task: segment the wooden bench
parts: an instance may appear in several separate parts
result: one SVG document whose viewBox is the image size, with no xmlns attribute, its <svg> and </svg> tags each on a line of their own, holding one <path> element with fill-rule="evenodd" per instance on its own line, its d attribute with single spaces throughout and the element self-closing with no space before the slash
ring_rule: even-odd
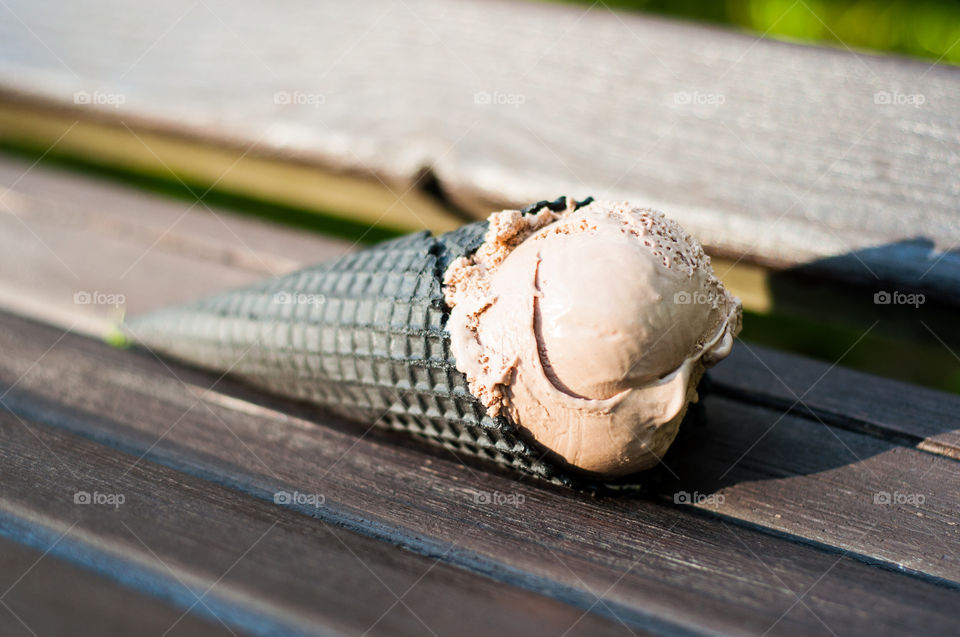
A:
<svg viewBox="0 0 960 637">
<path fill-rule="evenodd" d="M 350 241 L 298 231 L 201 203 L 179 201 L 25 159 L 0 157 L 0 631 L 4 634 L 559 634 L 953 634 L 960 619 L 960 397 L 741 342 L 713 372 L 705 423 L 667 456 L 651 495 L 595 498 L 555 488 L 247 388 L 234 381 L 109 343 L 122 311 L 135 314 L 296 269 L 356 249 Z M 954 70 L 763 41 L 692 25 L 549 5 L 409 2 L 264 13 L 242 3 L 164 3 L 150 22 L 104 0 L 72 3 L 52 17 L 27 2 L 7 0 L 15 19 L 0 24 L 0 78 L 9 88 L 0 106 L 0 141 L 18 149 L 37 143 L 95 163 L 175 174 L 200 195 L 218 181 L 245 195 L 402 227 L 447 228 L 495 206 L 571 191 L 652 201 L 674 213 L 741 277 L 769 277 L 768 267 L 806 267 L 837 281 L 881 281 L 949 300 L 957 288 L 957 179 L 960 79 Z M 928 109 L 870 110 L 881 89 L 927 95 Z M 319 117 L 313 105 L 274 103 L 277 91 L 323 94 L 331 112 Z M 71 103 L 76 90 L 126 96 L 121 108 Z M 683 92 L 725 96 L 723 108 L 674 100 Z M 154 48 L 122 35 L 135 26 L 163 35 Z M 327 44 L 287 64 L 297 38 Z M 84 30 L 66 26 L 95 20 L 110 55 Z M 590 121 L 591 106 L 603 98 L 607 127 Z M 811 95 L 810 100 L 770 98 L 787 89 Z M 445 60 L 418 65 L 418 50 Z M 360 92 L 349 114 L 336 104 Z M 516 108 L 493 94 L 526 98 Z"/>
<path fill-rule="evenodd" d="M 322 259 L 350 247 L 228 214 L 189 211 L 164 238 L 125 230 L 143 214 L 159 220 L 180 216 L 189 207 L 36 166 L 15 187 L 31 236 L 13 215 L 0 216 L 6 238 L 24 249 L 2 253 L 9 298 L 28 296 L 57 327 L 5 314 L 0 319 L 0 390 L 4 407 L 2 527 L 6 538 L 49 555 L 57 571 L 83 567 L 78 582 L 90 571 L 142 597 L 119 612 L 118 623 L 158 598 L 191 613 L 184 629 L 205 618 L 255 633 L 277 630 L 362 632 L 373 623 L 386 633 L 448 632 L 467 626 L 516 632 L 609 632 L 649 630 L 656 632 L 855 632 L 869 625 L 897 632 L 949 630 L 957 619 L 952 603 L 960 576 L 956 459 L 960 449 L 955 417 L 960 398 L 832 367 L 743 343 L 713 374 L 715 388 L 706 401 L 708 424 L 669 457 L 659 498 L 586 498 L 475 465 L 247 389 L 230 381 L 65 331 L 70 320 L 101 326 L 102 305 L 70 306 L 74 289 L 112 290 L 140 310 L 298 266 L 299 258 Z M 283 491 L 322 495 L 323 506 L 275 505 L 272 494 Z M 73 504 L 76 492 L 124 495 L 120 507 Z M 63 209 L 73 200 L 95 201 L 95 211 L 76 210 L 77 226 L 64 230 Z M 476 493 L 512 494 L 520 506 L 477 504 Z M 29 165 L 4 159 L 2 174 L 7 185 Z M 58 272 L 44 283 L 12 276 L 19 263 L 23 273 Z M 82 617 L 97 606 L 62 610 Z M 190 286 L 169 284 L 177 271 Z M 28 613 L 36 598 L 11 609 Z M 150 617 L 166 617 L 170 610 L 153 608 Z M 395 599 L 416 583 L 401 604 Z"/>
</svg>

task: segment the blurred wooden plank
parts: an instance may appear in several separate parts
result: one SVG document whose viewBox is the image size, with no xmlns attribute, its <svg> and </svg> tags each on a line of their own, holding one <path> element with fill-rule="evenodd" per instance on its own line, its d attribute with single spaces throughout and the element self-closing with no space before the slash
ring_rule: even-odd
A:
<svg viewBox="0 0 960 637">
<path fill-rule="evenodd" d="M 23 161 L 0 157 L 0 306 L 97 336 L 107 335 L 126 312 L 142 312 L 245 284 L 343 254 L 352 247 L 349 242 L 295 230 L 197 204 L 186 203 L 95 180 L 43 166 L 31 166 Z"/>
<path fill-rule="evenodd" d="M 187 610 L 250 634 L 330 635 L 334 634 L 407 635 L 438 634 L 483 635 L 495 633 L 530 634 L 540 630 L 550 634 L 629 635 L 624 625 L 537 594 L 515 588 L 342 529 L 298 513 L 156 465 L 87 440 L 0 412 L 2 497 L 0 515 L 5 531 L 17 540 L 49 546 L 48 538 L 64 535 L 51 551 L 120 583 L 165 598 L 180 607 L 156 633 L 160 634 Z M 136 595 L 110 582 L 98 593 L 80 591 L 80 597 L 102 598 L 112 593 L 114 605 Z M 124 620 L 129 609 L 102 608 L 95 619 L 101 623 Z M 47 586 L 64 594 L 67 581 L 47 581 Z M 76 504 L 76 493 L 90 494 L 92 503 Z M 309 494 L 321 503 L 324 494 Z M 186 627 L 202 623 L 193 618 Z"/>
<path fill-rule="evenodd" d="M 120 0 L 83 0 L 54 11 L 28 0 L 9 0 L 5 9 L 15 17 L 0 24 L 0 81 L 27 101 L 2 130 L 3 138 L 55 143 L 78 153 L 92 152 L 114 162 L 142 162 L 145 170 L 163 169 L 142 148 L 132 160 L 128 127 L 158 146 L 193 139 L 189 153 L 208 145 L 256 158 L 258 169 L 229 168 L 230 160 L 199 161 L 199 167 L 162 155 L 177 170 L 241 190 L 274 160 L 318 168 L 317 181 L 332 174 L 381 179 L 401 192 L 425 175 L 455 206 L 481 214 L 506 203 L 519 204 L 563 193 L 629 199 L 665 209 L 714 252 L 781 267 L 816 261 L 819 273 L 869 283 L 918 288 L 954 300 L 960 279 L 960 225 L 955 221 L 960 181 L 960 70 L 915 61 L 785 44 L 712 28 L 591 8 L 532 3 L 422 0 L 366 2 L 348 7 L 297 1 L 280 12 L 259 3 L 179 0 L 132 13 Z M 308 197 L 370 221 L 390 206 L 410 227 L 443 223 L 426 217 L 430 196 L 404 206 L 333 204 L 333 184 Z M 42 129 L 27 131 L 22 107 L 40 115 L 38 98 L 59 106 Z M 293 186 L 276 186 L 269 196 L 281 196 Z"/>
<path fill-rule="evenodd" d="M 74 232 L 96 233 L 107 238 L 139 243 L 143 252 L 157 250 L 184 255 L 241 271 L 248 271 L 260 277 L 287 272 L 308 262 L 337 256 L 350 247 L 350 242 L 241 215 L 234 211 L 224 211 L 202 201 L 203 192 L 197 192 L 198 202 L 186 202 L 47 165 L 31 165 L 28 161 L 0 155 L 0 213 L 20 216 L 27 226 L 34 220 Z M 124 264 L 118 260 L 114 267 L 122 266 L 131 273 L 137 269 L 138 262 Z"/>
<path fill-rule="evenodd" d="M 172 637 L 186 637 L 192 635 L 230 635 L 231 631 L 214 620 L 208 620 L 192 614 L 179 619 L 183 611 L 45 553 L 49 545 L 38 550 L 0 538 L 0 622 L 3 634 L 12 637 L 36 637 L 40 635 L 74 635 L 78 637 L 127 634 L 154 635 L 166 634 Z M 0 533 L 7 534 L 12 529 L 0 521 Z M 234 628 L 233 635 L 246 634 Z"/>
<path fill-rule="evenodd" d="M 268 500 L 279 489 L 324 494 L 323 507 L 290 506 L 297 510 L 524 588 L 534 589 L 586 609 L 602 594 L 604 612 L 632 625 L 671 631 L 786 634 L 860 630 L 894 634 L 949 630 L 957 622 L 958 568 L 946 562 L 930 565 L 926 545 L 914 546 L 918 533 L 904 524 L 904 512 L 880 511 L 857 510 L 868 519 L 854 520 L 835 508 L 827 520 L 804 517 L 805 497 L 819 497 L 824 485 L 773 456 L 779 475 L 767 485 L 784 517 L 797 522 L 796 533 L 810 539 L 815 524 L 860 531 L 859 525 L 881 525 L 861 535 L 856 550 L 823 550 L 744 527 L 734 513 L 721 522 L 673 504 L 625 497 L 597 499 L 546 487 L 512 475 L 467 466 L 385 432 L 370 431 L 318 413 L 315 408 L 267 398 L 236 385 L 212 376 L 156 360 L 147 353 L 127 352 L 4 315 L 0 332 L 0 379 L 8 390 L 3 403 L 21 417 L 63 429 L 127 452 Z M 956 506 L 952 460 L 926 454 L 931 481 L 939 480 L 930 523 L 938 533 L 949 524 L 942 511 Z M 907 568 L 934 567 L 954 579 L 947 583 L 934 574 L 905 575 L 892 572 L 890 556 L 870 549 L 871 531 L 885 533 Z M 755 407 L 737 407 L 730 418 L 771 422 L 778 414 Z M 803 443 L 788 435 L 789 453 L 806 443 L 812 456 L 822 446 L 807 436 Z M 517 504 L 486 504 L 477 493 L 509 495 Z M 849 476 L 867 471 L 852 459 L 834 469 Z M 898 479 L 893 462 L 870 467 Z M 723 453 L 736 445 L 715 445 L 700 453 Z M 764 485 L 746 482 L 723 489 L 743 488 L 764 490 Z M 956 551 L 956 537 L 939 537 L 949 551 Z M 882 453 L 920 453 L 885 445 Z M 863 562 L 886 562 L 886 569 Z M 783 423 L 796 429 L 795 417 Z"/>
<path fill-rule="evenodd" d="M 144 124 L 135 117 L 129 123 L 95 117 L 78 119 L 74 110 L 50 102 L 28 105 L 7 90 L 0 91 L 0 143 L 25 144 L 29 149 L 41 144 L 41 153 L 54 144 L 59 151 L 83 159 L 133 172 L 201 185 L 193 187 L 199 195 L 209 186 L 256 199 L 343 216 L 359 223 L 403 229 L 452 229 L 461 222 L 431 196 L 413 188 L 410 180 L 356 174 L 340 170 L 319 170 L 312 164 L 295 162 L 284 154 L 285 161 L 278 161 L 277 151 L 253 140 L 246 141 L 243 148 L 214 139 L 205 139 L 201 130 L 195 134 L 169 133 Z"/>
</svg>

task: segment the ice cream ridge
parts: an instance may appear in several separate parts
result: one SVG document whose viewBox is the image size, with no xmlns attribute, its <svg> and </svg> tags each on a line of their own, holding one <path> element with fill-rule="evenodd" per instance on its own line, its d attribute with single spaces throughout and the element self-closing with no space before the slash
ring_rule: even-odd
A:
<svg viewBox="0 0 960 637">
<path fill-rule="evenodd" d="M 129 336 L 147 348 L 216 371 L 227 372 L 263 389 L 314 403 L 352 419 L 414 435 L 448 449 L 456 460 L 469 453 L 569 487 L 614 480 L 657 466 L 676 436 L 705 369 L 728 355 L 741 325 L 741 302 L 723 288 L 700 244 L 663 213 L 625 203 L 562 198 L 502 212 L 439 237 L 418 232 L 246 288 L 147 315 L 127 324 Z"/>
</svg>

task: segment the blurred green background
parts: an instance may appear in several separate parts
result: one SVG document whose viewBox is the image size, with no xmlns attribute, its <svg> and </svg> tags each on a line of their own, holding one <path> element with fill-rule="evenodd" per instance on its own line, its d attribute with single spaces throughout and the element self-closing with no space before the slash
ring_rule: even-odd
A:
<svg viewBox="0 0 960 637">
<path fill-rule="evenodd" d="M 960 64 L 960 3 L 946 0 L 896 0 L 887 2 L 871 0 L 602 0 L 605 5 L 614 10 L 637 10 L 693 20 L 737 27 L 773 38 L 811 42 L 854 49 L 898 53 L 951 64 Z M 596 4 L 594 0 L 565 0 L 584 5 Z"/>
</svg>

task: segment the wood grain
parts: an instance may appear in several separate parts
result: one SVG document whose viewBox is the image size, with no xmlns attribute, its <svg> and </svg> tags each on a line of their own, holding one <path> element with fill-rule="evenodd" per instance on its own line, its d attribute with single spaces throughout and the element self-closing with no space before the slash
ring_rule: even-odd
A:
<svg viewBox="0 0 960 637">
<path fill-rule="evenodd" d="M 672 473 L 661 489 L 666 496 L 724 516 L 783 533 L 800 540 L 850 551 L 869 561 L 876 560 L 897 568 L 960 583 L 960 499 L 955 495 L 960 484 L 957 462 L 857 433 L 831 427 L 816 420 L 791 416 L 718 397 L 711 397 L 706 400 L 707 426 L 700 429 L 687 444 L 674 449 L 666 461 Z"/>
<path fill-rule="evenodd" d="M 74 110 L 49 100 L 23 99 L 22 95 L 0 87 L 0 142 L 35 155 L 44 155 L 48 151 L 102 167 L 112 168 L 131 175 L 159 178 L 176 184 L 189 183 L 198 196 L 210 187 L 268 204 L 277 203 L 334 217 L 342 217 L 357 223 L 382 226 L 392 230 L 429 227 L 438 230 L 451 229 L 460 223 L 434 195 L 401 183 L 334 170 L 318 170 L 314 164 L 293 161 L 255 143 L 247 143 L 244 148 L 202 139 L 198 135 L 165 133 L 133 117 L 129 123 L 125 120 L 78 117 Z"/>
<path fill-rule="evenodd" d="M 137 313 L 197 298 L 343 254 L 352 247 L 349 242 L 300 231 L 230 213 L 201 203 L 189 204 L 126 187 L 103 183 L 65 171 L 4 158 L 0 162 L 0 304 L 7 308 L 97 336 L 109 334 L 125 312 Z"/>
<path fill-rule="evenodd" d="M 528 591 L 519 590 L 345 530 L 301 514 L 147 462 L 90 441 L 0 411 L 2 498 L 3 527 L 16 540 L 48 546 L 49 537 L 63 536 L 50 552 L 127 586 L 148 592 L 181 607 L 158 634 L 189 609 L 221 626 L 256 634 L 330 635 L 335 634 L 392 635 L 530 633 L 623 635 L 631 633 L 622 624 Z M 76 504 L 75 493 L 88 493 L 106 503 L 108 497 L 123 497 L 117 504 Z M 104 617 L 125 615 L 100 608 Z M 108 584 L 104 596 L 117 586 Z M 321 499 L 322 494 L 302 494 Z"/>
<path fill-rule="evenodd" d="M 815 262 L 819 272 L 867 283 L 915 287 L 954 300 L 960 278 L 960 225 L 956 217 L 960 156 L 960 71 L 951 67 L 768 41 L 709 27 L 609 11 L 602 3 L 588 8 L 539 3 L 419 0 L 367 2 L 352 6 L 297 1 L 278 12 L 261 3 L 177 0 L 132 13 L 120 0 L 82 0 L 54 12 L 27 0 L 9 0 L 5 9 L 16 17 L 0 24 L 0 81 L 18 95 L 58 105 L 62 127 L 36 133 L 49 145 L 76 120 L 110 122 L 116 130 L 149 132 L 317 168 L 322 174 L 347 174 L 382 181 L 398 194 L 434 179 L 449 201 L 478 215 L 505 204 L 521 204 L 562 193 L 627 199 L 665 209 L 717 253 L 779 266 Z M 206 177 L 240 189 L 253 176 L 232 175 L 228 160 Z M 413 228 L 429 206 L 412 204 L 402 210 Z M 6 138 L 16 137 L 21 125 L 4 127 Z"/>
<path fill-rule="evenodd" d="M 79 637 L 124 634 L 161 635 L 168 629 L 167 635 L 174 637 L 244 634 L 240 629 L 229 629 L 215 621 L 190 614 L 178 621 L 183 611 L 161 601 L 130 589 L 68 562 L 44 553 L 49 544 L 38 550 L 0 538 L 0 592 L 2 596 L 0 607 L 0 624 L 4 635 L 12 637 L 36 637 L 40 635 L 75 635 Z M 7 534 L 13 529 L 8 525 L 0 523 L 0 533 Z"/>
<path fill-rule="evenodd" d="M 798 356 L 742 342 L 733 348 L 730 356 L 710 372 L 716 391 L 734 399 L 767 406 L 779 412 L 790 410 L 820 423 L 868 434 L 910 445 L 927 452 L 960 459 L 960 400 L 957 396 L 840 367 L 815 363 Z"/>
<path fill-rule="evenodd" d="M 603 613 L 632 625 L 698 632 L 706 630 L 737 634 L 762 633 L 773 626 L 770 634 L 828 632 L 821 620 L 835 632 L 869 629 L 894 634 L 943 629 L 953 624 L 957 587 L 929 574 L 910 576 L 888 570 L 894 566 L 883 554 L 874 559 L 865 539 L 855 550 L 805 545 L 755 529 L 757 517 L 738 523 L 735 503 L 724 522 L 671 503 L 629 498 L 594 499 L 549 488 L 431 454 L 385 433 L 364 430 L 302 406 L 270 401 L 223 380 L 207 391 L 216 378 L 133 352 L 119 351 L 69 334 L 40 356 L 61 335 L 55 330 L 4 316 L 0 344 L 5 354 L 0 375 L 7 388 L 20 378 L 3 399 L 7 407 L 20 415 L 177 469 L 267 500 L 278 488 L 325 494 L 324 507 L 293 507 L 307 514 L 522 587 L 539 591 L 585 608 L 603 594 Z M 834 508 L 826 521 L 802 515 L 806 497 L 817 497 L 824 487 L 815 476 L 803 476 L 807 467 L 774 459 L 773 501 L 795 527 L 794 533 L 812 539 L 812 523 L 840 528 L 858 523 Z M 900 544 L 889 547 L 895 552 L 915 551 L 916 529 L 903 524 L 908 511 L 886 511 L 894 516 L 882 529 Z M 928 455 L 941 489 L 934 510 L 955 506 L 955 489 L 943 486 L 955 462 Z M 745 406 L 729 412 L 732 419 L 768 422 L 776 413 Z M 835 469 L 847 489 L 864 469 L 847 460 Z M 522 498 L 521 506 L 485 504 L 478 492 Z M 857 515 L 874 515 L 864 525 L 881 516 L 862 506 Z M 908 566 L 930 566 L 927 554 Z M 887 561 L 887 569 L 868 565 L 863 561 Z M 718 454 L 737 445 L 716 445 Z M 733 484 L 722 491 L 734 500 Z M 871 469 L 891 471 L 891 463 Z M 796 428 L 795 418 L 782 424 Z"/>
</svg>

